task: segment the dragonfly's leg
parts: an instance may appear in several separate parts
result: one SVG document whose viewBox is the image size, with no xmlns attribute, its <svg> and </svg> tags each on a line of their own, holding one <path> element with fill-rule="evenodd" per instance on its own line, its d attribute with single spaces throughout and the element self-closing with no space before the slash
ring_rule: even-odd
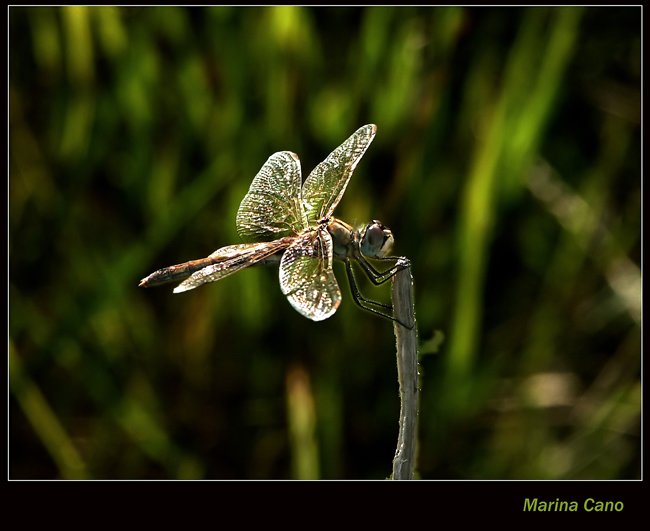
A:
<svg viewBox="0 0 650 531">
<path fill-rule="evenodd" d="M 355 302 L 360 308 L 396 322 L 405 327 L 411 329 L 412 325 L 409 326 L 393 316 L 389 314 L 376 309 L 370 305 L 373 305 L 392 311 L 392 306 L 368 299 L 362 296 L 357 286 L 350 260 L 346 259 L 345 264 L 351 290 Z"/>
<path fill-rule="evenodd" d="M 369 299 L 368 299 L 361 295 L 360 291 L 358 288 L 352 267 L 351 262 L 348 260 L 345 261 L 346 266 L 346 270 L 350 284 L 351 289 L 353 296 L 355 300 L 359 305 L 363 307 L 363 304 L 368 304 L 380 307 L 392 311 L 392 306 L 388 304 L 382 303 Z"/>
<path fill-rule="evenodd" d="M 410 263 L 408 259 L 403 257 L 377 257 L 378 260 L 397 260 L 396 264 L 387 271 L 381 272 L 377 270 L 366 260 L 364 256 L 359 253 L 357 260 L 363 268 L 370 280 L 376 285 L 380 285 L 384 283 L 398 272 L 410 266 Z"/>
</svg>

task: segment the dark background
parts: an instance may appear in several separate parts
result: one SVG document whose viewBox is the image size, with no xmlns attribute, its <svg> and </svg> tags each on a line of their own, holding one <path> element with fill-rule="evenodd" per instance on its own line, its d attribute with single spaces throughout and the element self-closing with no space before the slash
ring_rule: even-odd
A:
<svg viewBox="0 0 650 531">
<path fill-rule="evenodd" d="M 295 313 L 279 290 L 276 268 L 251 269 L 194 291 L 174 296 L 170 287 L 142 291 L 137 281 L 157 268 L 206 255 L 238 240 L 234 214 L 254 175 L 272 152 L 286 149 L 300 154 L 304 176 L 359 126 L 376 122 L 378 135 L 358 166 L 335 215 L 357 225 L 378 218 L 394 230 L 397 252 L 412 259 L 421 350 L 419 477 L 427 479 L 635 479 L 640 477 L 640 283 L 640 8 L 517 8 L 85 7 L 9 8 L 9 477 L 15 479 L 85 478 L 102 479 L 383 479 L 389 476 L 397 437 L 399 404 L 392 325 L 354 306 L 342 267 L 335 266 L 345 300 L 334 317 L 316 324 Z M 362 287 L 367 296 L 388 301 L 389 288 Z"/>
</svg>

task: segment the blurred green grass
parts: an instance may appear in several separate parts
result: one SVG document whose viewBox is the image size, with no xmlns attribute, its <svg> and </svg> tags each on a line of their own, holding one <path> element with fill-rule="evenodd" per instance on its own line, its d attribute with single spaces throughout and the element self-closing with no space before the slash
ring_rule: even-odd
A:
<svg viewBox="0 0 650 531">
<path fill-rule="evenodd" d="M 640 477 L 640 33 L 639 8 L 521 8 L 73 7 L 12 7 L 9 11 L 9 186 L 10 478 L 385 478 L 390 473 L 399 411 L 392 326 L 354 307 L 342 271 L 337 269 L 345 300 L 335 317 L 312 324 L 293 311 L 279 291 L 276 270 L 250 270 L 184 295 L 136 288 L 139 279 L 159 267 L 202 256 L 236 241 L 235 212 L 255 173 L 271 153 L 286 149 L 299 153 L 305 175 L 360 124 L 377 123 L 378 135 L 355 172 L 336 215 L 355 224 L 378 217 L 396 233 L 396 251 L 409 257 L 414 267 L 416 307 L 422 342 L 441 330 L 446 338 L 435 353 L 423 354 L 419 476 L 425 478 L 627 479 Z M 389 294 L 367 285 L 364 291 L 378 299 Z"/>
</svg>

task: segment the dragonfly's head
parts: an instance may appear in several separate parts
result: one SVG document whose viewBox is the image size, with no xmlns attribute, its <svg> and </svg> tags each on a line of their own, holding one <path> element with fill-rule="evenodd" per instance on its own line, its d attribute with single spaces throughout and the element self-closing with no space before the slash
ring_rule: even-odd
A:
<svg viewBox="0 0 650 531">
<path fill-rule="evenodd" d="M 377 257 L 386 257 L 390 252 L 394 243 L 394 238 L 390 229 L 385 226 L 378 220 L 374 220 L 361 230 L 360 249 L 363 255 L 370 258 Z"/>
</svg>

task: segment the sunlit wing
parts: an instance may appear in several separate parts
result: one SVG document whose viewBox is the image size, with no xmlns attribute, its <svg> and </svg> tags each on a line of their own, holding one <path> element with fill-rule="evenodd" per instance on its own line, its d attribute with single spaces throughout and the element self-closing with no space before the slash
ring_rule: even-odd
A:
<svg viewBox="0 0 650 531">
<path fill-rule="evenodd" d="M 300 163 L 297 155 L 288 151 L 272 154 L 255 177 L 252 182 L 248 192 L 241 202 L 236 219 L 238 233 L 244 240 L 253 241 L 273 240 L 285 236 L 298 234 L 308 225 L 301 204 L 301 187 L 302 181 Z"/>
<path fill-rule="evenodd" d="M 373 123 L 361 127 L 336 149 L 322 162 L 314 169 L 305 181 L 302 190 L 302 200 L 309 224 L 312 225 L 324 218 L 329 218 L 342 197 L 355 167 L 375 136 L 376 127 Z"/>
<path fill-rule="evenodd" d="M 281 290 L 286 296 L 293 307 L 304 316 L 315 321 L 321 321 L 335 313 L 341 302 L 341 293 L 332 268 L 333 249 L 331 237 L 325 227 L 321 226 L 314 231 L 306 232 L 291 244 L 284 253 L 280 264 L 279 273 Z"/>
<path fill-rule="evenodd" d="M 228 246 L 217 250 L 208 257 L 213 262 L 192 274 L 174 289 L 174 294 L 190 290 L 209 282 L 214 282 L 254 264 L 286 248 L 295 239 L 291 238 L 282 238 L 271 242 L 248 243 Z"/>
</svg>

